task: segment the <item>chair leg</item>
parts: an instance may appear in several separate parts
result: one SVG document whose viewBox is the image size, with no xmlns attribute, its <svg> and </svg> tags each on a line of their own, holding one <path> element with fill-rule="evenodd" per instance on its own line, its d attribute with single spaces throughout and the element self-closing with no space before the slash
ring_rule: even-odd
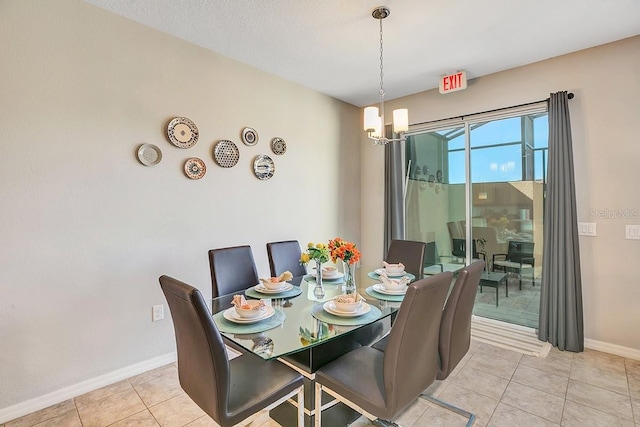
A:
<svg viewBox="0 0 640 427">
<path fill-rule="evenodd" d="M 436 404 L 439 406 L 452 411 L 456 413 L 469 419 L 465 427 L 470 427 L 474 424 L 476 416 L 472 413 L 464 410 L 455 406 L 437 399 L 433 397 L 423 393 L 420 397 L 431 402 Z"/>
<path fill-rule="evenodd" d="M 304 427 L 304 386 L 305 385 L 301 386 L 297 395 L 297 411 L 298 423 L 298 427 Z"/>
<path fill-rule="evenodd" d="M 314 416 L 314 427 L 321 427 L 321 410 L 322 402 L 321 404 L 322 386 L 317 381 L 315 384 L 315 393 Z"/>
</svg>

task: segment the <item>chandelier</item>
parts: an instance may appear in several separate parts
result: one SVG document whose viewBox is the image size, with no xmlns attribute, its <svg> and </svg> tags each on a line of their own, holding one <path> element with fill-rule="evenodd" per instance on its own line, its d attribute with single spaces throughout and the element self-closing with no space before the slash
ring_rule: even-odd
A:
<svg viewBox="0 0 640 427">
<path fill-rule="evenodd" d="M 408 109 L 397 109 L 393 111 L 393 132 L 400 134 L 400 138 L 386 138 L 385 134 L 384 117 L 384 97 L 385 93 L 383 79 L 383 27 L 382 20 L 391 14 L 389 8 L 382 6 L 375 8 L 372 12 L 372 17 L 379 20 L 380 50 L 380 79 L 379 102 L 379 107 L 366 107 L 364 110 L 364 129 L 368 136 L 374 143 L 374 145 L 385 145 L 390 142 L 403 141 L 405 140 L 403 133 L 408 130 Z"/>
</svg>

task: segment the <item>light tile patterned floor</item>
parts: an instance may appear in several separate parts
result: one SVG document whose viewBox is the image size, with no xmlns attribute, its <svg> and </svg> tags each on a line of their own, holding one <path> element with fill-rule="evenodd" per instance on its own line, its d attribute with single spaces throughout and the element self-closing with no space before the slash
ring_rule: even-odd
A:
<svg viewBox="0 0 640 427">
<path fill-rule="evenodd" d="M 498 427 L 567 426 L 640 427 L 640 362 L 604 353 L 588 350 L 582 353 L 561 352 L 554 348 L 546 358 L 531 357 L 472 340 L 472 348 L 448 379 L 434 383 L 428 390 L 431 395 L 472 412 L 477 415 L 476 426 Z M 193 427 L 217 425 L 196 406 L 178 386 L 176 365 L 171 364 L 86 394 L 4 424 L 0 427 L 33 426 L 186 426 Z M 465 426 L 466 420 L 427 401 L 419 399 L 402 414 L 397 423 L 405 427 L 442 426 Z M 264 412 L 251 426 L 258 427 L 278 427 Z M 370 423 L 361 417 L 352 427 L 369 427 Z"/>
</svg>

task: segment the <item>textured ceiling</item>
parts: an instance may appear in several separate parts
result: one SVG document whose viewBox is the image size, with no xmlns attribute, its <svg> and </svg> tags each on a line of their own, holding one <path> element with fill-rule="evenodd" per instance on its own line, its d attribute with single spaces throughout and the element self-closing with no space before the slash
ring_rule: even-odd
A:
<svg viewBox="0 0 640 427">
<path fill-rule="evenodd" d="M 387 100 L 438 87 L 439 76 L 458 70 L 466 70 L 470 79 L 640 34 L 640 0 L 466 0 L 388 0 L 384 3 L 376 0 L 84 0 L 90 3 L 148 26 L 358 106 L 377 103 L 379 87 L 379 24 L 370 14 L 380 4 L 389 7 L 392 13 L 384 21 L 384 81 Z"/>
</svg>

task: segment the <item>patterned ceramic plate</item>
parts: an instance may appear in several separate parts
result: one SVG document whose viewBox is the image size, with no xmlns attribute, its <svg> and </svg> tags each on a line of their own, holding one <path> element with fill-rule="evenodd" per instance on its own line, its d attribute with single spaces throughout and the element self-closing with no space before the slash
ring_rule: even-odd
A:
<svg viewBox="0 0 640 427">
<path fill-rule="evenodd" d="M 249 127 L 245 127 L 242 131 L 242 140 L 245 145 L 252 146 L 257 144 L 258 140 L 259 139 L 258 134 L 254 129 Z"/>
<path fill-rule="evenodd" d="M 194 180 L 202 178 L 206 172 L 206 167 L 204 163 L 201 159 L 195 157 L 193 158 L 188 158 L 184 165 L 184 170 L 187 177 Z"/>
<path fill-rule="evenodd" d="M 160 149 L 156 145 L 150 144 L 143 144 L 138 148 L 137 155 L 138 159 L 143 165 L 148 166 L 154 166 L 158 164 L 162 159 L 162 153 Z"/>
<path fill-rule="evenodd" d="M 275 171 L 275 166 L 273 160 L 269 156 L 265 155 L 259 155 L 255 157 L 253 164 L 254 169 L 254 173 L 257 178 L 261 180 L 268 180 L 274 175 Z"/>
<path fill-rule="evenodd" d="M 277 137 L 272 139 L 271 143 L 271 147 L 274 154 L 279 155 L 283 155 L 286 151 L 286 142 L 281 138 Z"/>
<path fill-rule="evenodd" d="M 239 159 L 239 150 L 237 146 L 231 141 L 227 140 L 222 140 L 215 144 L 213 155 L 214 159 L 218 165 L 222 167 L 229 168 L 234 166 L 238 163 Z"/>
<path fill-rule="evenodd" d="M 169 122 L 167 129 L 167 136 L 172 144 L 180 148 L 189 148 L 196 144 L 199 136 L 198 129 L 194 123 L 190 119 L 183 117 L 176 117 Z"/>
</svg>

